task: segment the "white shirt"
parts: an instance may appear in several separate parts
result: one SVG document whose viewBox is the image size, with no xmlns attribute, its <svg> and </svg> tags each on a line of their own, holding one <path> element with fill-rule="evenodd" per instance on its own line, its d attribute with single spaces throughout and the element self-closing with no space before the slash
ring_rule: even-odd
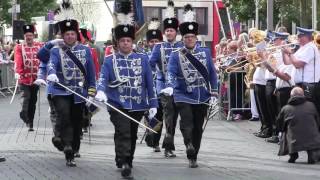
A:
<svg viewBox="0 0 320 180">
<path fill-rule="evenodd" d="M 257 67 L 254 73 L 253 78 L 253 83 L 256 84 L 262 85 L 266 85 L 265 72 L 265 68 Z"/>
<path fill-rule="evenodd" d="M 296 69 L 293 65 L 288 65 L 282 64 L 284 65 L 280 65 L 278 69 L 280 72 L 288 74 L 291 78 L 289 81 L 285 81 L 278 77 L 276 79 L 276 89 L 280 89 L 286 87 L 291 87 L 295 85 L 294 77 Z"/>
<path fill-rule="evenodd" d="M 281 49 L 278 49 L 277 51 L 272 54 L 276 61 L 275 68 L 278 69 L 283 63 L 283 58 Z M 272 73 L 270 71 L 266 70 L 265 72 L 265 76 L 266 80 L 275 80 L 276 78 L 276 76 Z"/>
<path fill-rule="evenodd" d="M 320 79 L 320 68 L 319 70 L 320 64 L 320 55 L 318 49 L 314 43 L 310 42 L 305 45 L 301 47 L 300 47 L 296 53 L 294 53 L 294 57 L 300 61 L 305 62 L 305 66 L 296 70 L 294 80 L 295 78 L 295 83 L 303 83 L 301 82 L 311 83 L 318 82 Z"/>
</svg>

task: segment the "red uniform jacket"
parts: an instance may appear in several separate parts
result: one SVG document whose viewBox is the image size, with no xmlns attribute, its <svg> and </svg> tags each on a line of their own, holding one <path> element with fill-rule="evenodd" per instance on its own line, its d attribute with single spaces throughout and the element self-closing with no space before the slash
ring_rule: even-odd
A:
<svg viewBox="0 0 320 180">
<path fill-rule="evenodd" d="M 95 66 L 96 80 L 100 79 L 99 78 L 100 69 L 100 65 L 99 63 L 97 50 L 95 48 L 91 48 L 91 52 L 93 61 Z"/>
<path fill-rule="evenodd" d="M 33 83 L 37 78 L 37 74 L 39 67 L 40 62 L 37 56 L 37 53 L 43 44 L 38 42 L 34 42 L 32 47 L 30 47 L 23 43 L 24 44 L 17 44 L 15 47 L 14 53 L 15 53 L 14 57 L 15 65 L 15 72 L 19 74 L 20 75 L 19 84 L 30 85 L 34 84 Z"/>
</svg>

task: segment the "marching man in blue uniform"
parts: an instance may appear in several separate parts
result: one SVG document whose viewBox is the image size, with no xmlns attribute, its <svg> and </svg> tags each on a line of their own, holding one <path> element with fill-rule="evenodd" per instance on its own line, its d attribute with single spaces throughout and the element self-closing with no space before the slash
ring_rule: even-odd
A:
<svg viewBox="0 0 320 180">
<path fill-rule="evenodd" d="M 153 70 L 157 69 L 157 78 L 156 82 L 157 94 L 160 99 L 163 110 L 163 117 L 165 121 L 166 131 L 162 146 L 165 150 L 164 155 L 169 158 L 176 157 L 173 151 L 175 150 L 174 142 L 174 138 L 176 125 L 178 114 L 176 107 L 173 100 L 172 94 L 173 92 L 168 89 L 167 67 L 170 55 L 172 51 L 176 50 L 182 46 L 182 42 L 176 42 L 176 38 L 178 30 L 179 24 L 178 20 L 175 16 L 174 7 L 173 1 L 169 0 L 165 15 L 166 17 L 163 22 L 164 30 L 164 34 L 167 40 L 167 41 L 156 44 L 154 47 L 149 60 L 151 66 Z"/>
<path fill-rule="evenodd" d="M 80 149 L 80 139 L 81 123 L 84 105 L 86 104 L 85 101 L 78 96 L 67 90 L 63 86 L 68 88 L 85 97 L 89 97 L 89 99 L 93 100 L 95 95 L 95 72 L 91 52 L 89 48 L 78 43 L 79 30 L 78 27 L 78 22 L 72 18 L 72 9 L 69 9 L 69 11 L 63 12 L 65 20 L 59 21 L 59 26 L 65 46 L 55 47 L 50 51 L 50 59 L 48 65 L 48 73 L 47 80 L 49 81 L 48 94 L 51 95 L 57 115 L 56 124 L 60 126 L 58 130 L 61 132 L 61 140 L 64 146 L 63 150 L 65 154 L 66 162 L 66 166 L 76 166 L 74 159 L 74 153 Z M 70 3 L 65 5 L 64 6 L 72 7 Z M 70 1 L 63 1 L 68 3 Z"/>
<path fill-rule="evenodd" d="M 157 114 L 157 100 L 152 77 L 152 71 L 148 61 L 148 55 L 133 52 L 133 41 L 135 38 L 135 29 L 133 25 L 133 15 L 131 12 L 131 1 L 125 1 L 120 4 L 119 12 L 117 14 L 118 23 L 113 32 L 114 37 L 117 43 L 118 52 L 106 57 L 102 66 L 101 72 L 98 84 L 96 99 L 99 101 L 105 101 L 136 120 L 140 122 L 146 111 L 149 111 L 149 119 L 151 119 Z M 110 108 L 109 111 L 111 120 L 115 129 L 114 139 L 115 143 L 116 164 L 118 168 L 122 168 L 121 176 L 125 177 L 131 177 L 131 173 L 132 163 L 136 146 L 138 124 L 132 121 L 117 111 Z"/>
<path fill-rule="evenodd" d="M 146 141 L 148 146 L 152 147 L 154 150 L 154 152 L 161 152 L 159 145 L 159 144 L 161 137 L 163 125 L 163 116 L 161 103 L 158 98 L 159 109 L 158 107 L 157 112 L 157 113 L 153 123 L 148 123 L 149 127 L 153 128 L 158 133 L 156 134 L 147 130 L 146 135 L 145 141 Z M 163 41 L 163 36 L 161 30 L 159 29 L 160 25 L 158 18 L 152 18 L 148 26 L 148 30 L 146 34 L 146 38 L 148 46 L 148 50 L 147 55 L 150 57 L 154 46 L 155 44 Z M 156 73 L 157 73 L 155 69 L 153 71 L 153 78 L 155 86 L 156 86 L 156 78 L 157 80 Z"/>
<path fill-rule="evenodd" d="M 179 27 L 183 40 L 184 47 L 171 53 L 168 66 L 168 78 L 169 87 L 173 93 L 174 101 L 181 117 L 180 126 L 186 148 L 187 157 L 189 160 L 189 167 L 194 168 L 198 167 L 197 162 L 197 155 L 199 151 L 203 131 L 202 127 L 207 114 L 208 107 L 207 104 L 214 100 L 217 93 L 217 77 L 211 55 L 210 50 L 196 45 L 198 30 L 198 24 L 195 20 L 195 13 L 191 5 L 187 4 L 185 7 L 184 18 L 184 22 Z"/>
</svg>

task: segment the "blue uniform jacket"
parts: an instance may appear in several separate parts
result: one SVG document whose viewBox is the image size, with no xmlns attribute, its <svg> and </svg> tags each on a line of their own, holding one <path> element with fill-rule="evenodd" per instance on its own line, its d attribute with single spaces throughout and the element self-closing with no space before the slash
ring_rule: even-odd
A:
<svg viewBox="0 0 320 180">
<path fill-rule="evenodd" d="M 60 83 L 64 85 L 85 97 L 89 96 L 88 95 L 88 88 L 95 88 L 95 71 L 92 58 L 90 49 L 86 46 L 79 44 L 75 44 L 71 49 L 72 53 L 74 53 L 77 58 L 81 61 L 85 68 L 87 73 L 86 84 L 87 85 L 83 86 L 84 78 L 81 72 L 77 66 L 73 62 L 60 48 L 56 47 L 51 50 L 49 63 L 48 66 L 48 75 L 52 74 L 56 74 L 58 78 Z M 62 87 L 55 83 L 49 81 L 48 93 L 53 96 L 58 95 L 64 96 L 65 95 L 71 95 L 72 93 L 67 91 Z M 76 95 L 74 95 L 74 99 L 75 103 L 81 103 L 85 101 Z"/>
<path fill-rule="evenodd" d="M 211 54 L 209 49 L 197 46 L 192 51 L 192 55 L 196 57 L 207 69 L 210 79 L 210 83 L 211 89 L 209 90 L 207 89 L 206 84 L 204 79 L 201 75 L 185 57 L 181 54 L 179 50 L 172 52 L 169 62 L 168 67 L 168 79 L 169 86 L 174 89 L 174 94 L 173 94 L 175 102 L 183 102 L 193 104 L 200 104 L 206 102 L 210 99 L 211 95 L 209 91 L 213 92 L 217 90 L 217 76 L 213 62 Z"/>
<path fill-rule="evenodd" d="M 170 42 L 162 42 L 160 43 L 159 43 L 154 46 L 149 60 L 151 68 L 155 71 L 156 69 L 157 73 L 157 76 L 156 85 L 157 92 L 159 95 L 161 90 L 169 86 L 167 86 L 167 67 L 169 59 L 171 52 L 183 46 L 183 42 L 168 43 Z"/>
<path fill-rule="evenodd" d="M 118 53 L 114 55 L 107 56 L 104 61 L 102 67 L 97 89 L 106 93 L 109 103 L 118 108 L 122 109 L 126 109 L 134 111 L 142 111 L 146 110 L 150 108 L 157 108 L 158 104 L 152 77 L 152 72 L 149 64 L 147 55 L 133 52 L 127 56 L 122 55 Z"/>
</svg>

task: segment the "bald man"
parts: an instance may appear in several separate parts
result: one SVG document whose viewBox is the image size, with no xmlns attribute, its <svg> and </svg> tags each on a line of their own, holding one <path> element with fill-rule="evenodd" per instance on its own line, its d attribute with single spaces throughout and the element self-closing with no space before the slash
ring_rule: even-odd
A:
<svg viewBox="0 0 320 180">
<path fill-rule="evenodd" d="M 289 155 L 290 157 L 288 161 L 290 163 L 295 163 L 296 159 L 299 157 L 298 152 L 303 151 L 307 151 L 308 157 L 308 164 L 314 164 L 320 160 L 320 131 L 320 122 L 319 115 L 315 106 L 312 102 L 307 101 L 304 95 L 304 91 L 300 87 L 296 87 L 292 89 L 290 98 L 287 105 L 284 106 L 278 116 L 277 121 L 279 124 L 279 129 L 282 135 L 280 142 L 280 149 L 278 155 L 280 156 Z"/>
</svg>

